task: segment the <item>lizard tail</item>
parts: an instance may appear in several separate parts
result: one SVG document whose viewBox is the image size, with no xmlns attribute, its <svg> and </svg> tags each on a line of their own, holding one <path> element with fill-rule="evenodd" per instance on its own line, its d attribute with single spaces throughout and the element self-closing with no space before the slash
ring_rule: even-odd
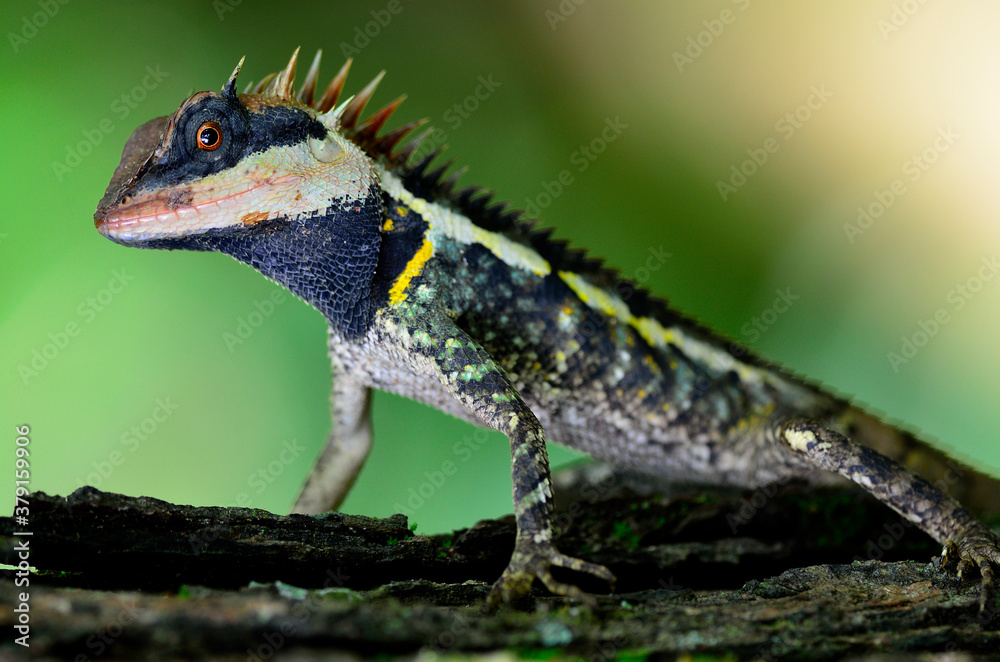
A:
<svg viewBox="0 0 1000 662">
<path fill-rule="evenodd" d="M 988 520 L 1000 520 L 1000 478 L 974 470 L 915 437 L 888 424 L 861 410 L 850 408 L 847 417 L 849 434 L 858 442 L 874 449 L 905 466 L 945 491 L 974 513 Z"/>
</svg>

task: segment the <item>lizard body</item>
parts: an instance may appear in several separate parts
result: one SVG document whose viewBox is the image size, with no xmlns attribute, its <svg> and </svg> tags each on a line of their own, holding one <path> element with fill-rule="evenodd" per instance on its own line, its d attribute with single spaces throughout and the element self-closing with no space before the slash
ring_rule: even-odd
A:
<svg viewBox="0 0 1000 662">
<path fill-rule="evenodd" d="M 258 270 L 316 307 L 327 318 L 333 379 L 331 436 L 297 503 L 296 512 L 319 512 L 339 505 L 370 449 L 369 392 L 374 388 L 404 395 L 469 421 L 501 431 L 510 439 L 517 540 L 510 564 L 487 600 L 492 607 L 525 591 L 535 577 L 556 593 L 584 598 L 578 587 L 554 581 L 550 569 L 554 564 L 612 580 L 606 568 L 561 555 L 551 541 L 552 500 L 545 440 L 555 440 L 617 465 L 675 481 L 757 487 L 793 478 L 829 483 L 839 474 L 856 482 L 942 543 L 961 574 L 976 569 L 982 576 L 981 606 L 986 604 L 1000 557 L 998 538 L 956 502 L 955 496 L 984 514 L 1000 513 L 997 481 L 959 465 L 908 435 L 702 328 L 579 251 L 569 249 L 475 188 L 455 191 L 457 175 L 443 176 L 447 166 L 430 170 L 436 152 L 414 164 L 410 161 L 422 138 L 403 141 L 418 122 L 378 135 L 401 98 L 360 122 L 360 116 L 381 75 L 352 99 L 336 107 L 350 61 L 317 100 L 318 53 L 298 95 L 293 90 L 298 50 L 284 70 L 237 95 L 235 86 L 239 65 L 220 93 L 203 92 L 188 98 L 172 116 L 151 121 L 134 132 L 95 216 L 96 227 L 112 241 L 137 247 L 222 251 Z M 950 497 L 930 483 L 953 471 L 961 472 Z M 902 466 L 918 464 L 925 479 Z"/>
</svg>

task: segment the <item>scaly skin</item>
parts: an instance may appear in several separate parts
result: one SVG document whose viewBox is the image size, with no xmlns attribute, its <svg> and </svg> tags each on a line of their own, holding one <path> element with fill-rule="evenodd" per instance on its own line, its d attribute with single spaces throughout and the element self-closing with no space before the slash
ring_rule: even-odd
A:
<svg viewBox="0 0 1000 662">
<path fill-rule="evenodd" d="M 754 487 L 794 478 L 828 483 L 838 474 L 853 480 L 946 546 L 948 564 L 964 575 L 975 568 L 982 577 L 981 605 L 986 605 L 1000 555 L 998 538 L 947 494 L 900 463 L 918 461 L 931 479 L 945 471 L 961 477 L 956 486 L 983 512 L 1000 512 L 996 481 L 958 465 L 909 436 L 705 330 L 582 253 L 569 250 L 475 189 L 454 192 L 455 178 L 426 170 L 436 153 L 416 164 L 408 163 L 421 138 L 396 147 L 416 123 L 378 136 L 398 100 L 361 123 L 358 119 L 381 76 L 345 105 L 335 108 L 347 71 L 346 64 L 319 100 L 314 100 L 319 54 L 297 96 L 293 91 L 297 54 L 271 82 L 236 93 L 237 68 L 221 93 L 202 92 L 191 97 L 170 117 L 151 121 L 134 132 L 95 216 L 97 228 L 112 241 L 136 247 L 222 251 L 250 265 L 316 307 L 328 319 L 333 373 L 333 431 L 294 509 L 309 514 L 338 506 L 357 474 L 371 446 L 370 391 L 375 388 L 401 394 L 506 435 L 510 441 L 517 538 L 511 562 L 488 596 L 489 609 L 512 601 L 538 579 L 554 593 L 587 600 L 578 587 L 554 581 L 549 570 L 555 565 L 613 580 L 608 569 L 560 554 L 552 542 L 552 496 L 545 442 L 549 437 L 621 466 L 669 480 Z"/>
</svg>

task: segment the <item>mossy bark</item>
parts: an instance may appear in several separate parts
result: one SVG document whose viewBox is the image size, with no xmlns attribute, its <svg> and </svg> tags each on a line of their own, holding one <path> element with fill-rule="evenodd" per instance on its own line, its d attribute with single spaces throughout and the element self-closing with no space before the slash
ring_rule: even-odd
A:
<svg viewBox="0 0 1000 662">
<path fill-rule="evenodd" d="M 603 500 L 563 503 L 559 520 L 565 531 L 558 543 L 563 552 L 607 565 L 619 578 L 614 593 L 585 577 L 572 577 L 596 595 L 596 606 L 578 605 L 536 589 L 512 608 L 490 616 L 479 611 L 488 589 L 505 565 L 513 546 L 513 518 L 485 521 L 447 535 L 413 535 L 402 515 L 380 520 L 343 514 L 278 516 L 261 510 L 180 506 L 149 498 L 132 498 L 83 487 L 64 499 L 37 493 L 31 497 L 30 564 L 40 572 L 30 577 L 31 652 L 37 659 L 109 659 L 134 656 L 146 659 L 268 659 L 294 654 L 304 659 L 381 654 L 409 656 L 422 652 L 480 654 L 500 650 L 533 655 L 563 654 L 602 660 L 696 654 L 744 659 L 833 659 L 894 653 L 897 659 L 916 659 L 923 653 L 996 654 L 1000 647 L 997 619 L 977 613 L 978 587 L 962 587 L 930 561 L 937 546 L 867 497 L 854 491 L 787 489 L 776 495 L 642 496 L 617 488 L 599 491 Z M 5 564 L 17 565 L 13 519 L 0 519 Z M 20 592 L 10 571 L 0 583 L 0 601 L 14 605 Z M 0 622 L 13 626 L 13 613 L 5 609 Z M 18 650 L 9 637 L 1 646 Z M 853 562 L 856 556 L 881 558 Z"/>
</svg>

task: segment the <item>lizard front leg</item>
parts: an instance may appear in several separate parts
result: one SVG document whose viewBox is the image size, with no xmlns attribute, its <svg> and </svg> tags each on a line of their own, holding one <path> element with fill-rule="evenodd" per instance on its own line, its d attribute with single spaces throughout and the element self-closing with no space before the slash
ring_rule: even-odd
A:
<svg viewBox="0 0 1000 662">
<path fill-rule="evenodd" d="M 981 576 L 980 612 L 984 611 L 994 592 L 994 566 L 1000 566 L 1000 539 L 987 527 L 941 490 L 894 461 L 869 448 L 856 443 L 815 421 L 794 420 L 781 425 L 779 436 L 785 444 L 813 465 L 849 478 L 904 517 L 915 524 L 944 546 L 942 565 L 953 567 L 957 565 L 959 579 L 975 567 Z"/>
<path fill-rule="evenodd" d="M 536 418 L 509 385 L 503 395 L 514 406 L 501 408 L 498 428 L 509 436 L 511 446 L 513 493 L 517 533 L 514 551 L 510 563 L 493 587 L 487 600 L 486 608 L 491 611 L 528 591 L 534 579 L 540 579 L 550 592 L 589 602 L 593 601 L 575 585 L 558 582 L 552 577 L 551 566 L 557 566 L 594 575 L 613 585 L 615 577 L 606 567 L 561 554 L 552 543 L 551 517 L 553 506 L 551 484 L 543 430 Z"/>
<path fill-rule="evenodd" d="M 429 360 L 440 381 L 483 425 L 498 430 L 508 437 L 511 449 L 514 509 L 517 528 L 515 547 L 510 563 L 491 590 L 486 603 L 487 610 L 492 610 L 504 603 L 508 603 L 529 590 L 534 579 L 539 579 L 552 593 L 589 601 L 593 600 L 576 586 L 555 581 L 550 568 L 557 566 L 594 575 L 612 584 L 615 577 L 606 567 L 563 555 L 554 546 L 551 524 L 553 505 L 549 468 L 543 430 L 535 415 L 510 383 L 503 370 L 483 347 L 446 317 L 440 316 L 415 328 L 412 317 L 407 323 L 415 352 Z"/>
<path fill-rule="evenodd" d="M 372 438 L 370 409 L 371 405 L 371 389 L 343 368 L 334 350 L 335 339 L 331 336 L 332 385 L 331 400 L 332 426 L 330 434 L 322 452 L 297 499 L 292 512 L 304 514 L 314 514 L 336 509 L 343 500 L 353 483 L 370 451 Z"/>
</svg>

